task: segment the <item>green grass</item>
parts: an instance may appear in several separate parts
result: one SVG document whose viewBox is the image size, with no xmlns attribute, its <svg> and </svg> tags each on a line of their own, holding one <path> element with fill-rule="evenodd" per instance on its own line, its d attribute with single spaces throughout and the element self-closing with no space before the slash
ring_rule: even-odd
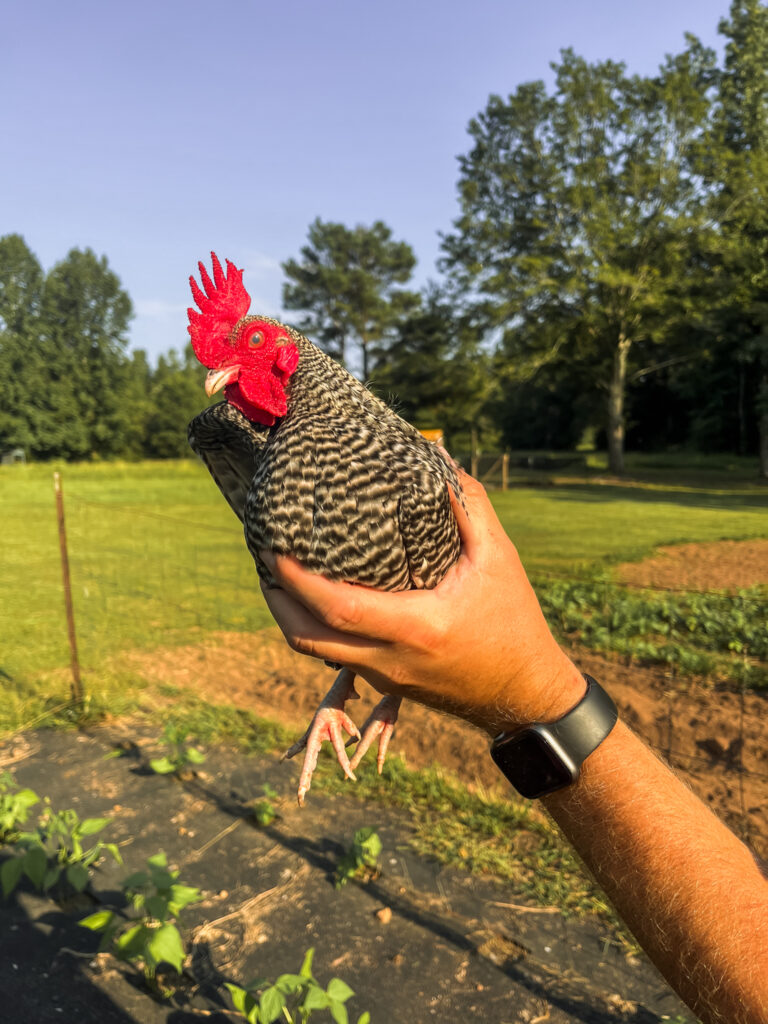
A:
<svg viewBox="0 0 768 1024">
<path fill-rule="evenodd" d="M 69 652 L 64 614 L 52 478 L 54 467 L 62 471 L 77 631 L 81 660 L 94 706 L 130 706 L 139 683 L 120 665 L 120 652 L 194 642 L 210 631 L 255 631 L 271 623 L 237 522 L 200 463 L 189 461 L 0 467 L 0 520 L 4 529 L 0 555 L 0 672 L 5 698 L 0 709 L 0 731 L 20 727 L 67 698 Z M 563 484 L 543 487 L 540 473 L 528 475 L 534 484 L 491 494 L 499 515 L 543 596 L 550 575 L 577 581 L 604 579 L 614 563 L 643 557 L 659 545 L 693 541 L 752 538 L 768 535 L 768 490 L 757 485 L 753 466 L 745 461 L 674 456 L 635 456 L 628 459 L 630 479 L 624 482 L 600 482 L 598 465 Z M 606 647 L 583 630 L 583 642 Z"/>
<path fill-rule="evenodd" d="M 640 560 L 658 546 L 680 543 L 768 537 L 768 490 L 690 488 L 644 484 L 616 485 L 585 480 L 546 488 L 517 486 L 506 492 L 492 492 L 491 497 L 502 524 L 515 543 L 530 576 L 544 570 L 570 576 L 604 575 L 607 567 L 618 562 Z"/>
<path fill-rule="evenodd" d="M 753 589 L 740 605 L 724 597 L 693 606 L 683 595 L 670 598 L 616 590 L 607 580 L 613 563 L 636 559 L 665 544 L 768 536 L 768 492 L 756 484 L 745 463 L 698 459 L 686 468 L 678 457 L 630 461 L 630 480 L 620 483 L 599 480 L 604 468 L 594 465 L 560 483 L 543 474 L 519 474 L 513 491 L 491 493 L 493 502 L 538 588 L 555 630 L 592 647 L 650 657 L 648 646 L 672 645 L 675 658 L 717 657 L 717 672 L 728 675 L 728 637 L 758 633 L 766 621 L 765 590 Z M 62 466 L 78 640 L 87 691 L 86 719 L 156 707 L 152 692 L 121 658 L 121 653 L 202 642 L 211 631 L 256 631 L 271 624 L 239 526 L 202 466 L 193 461 Z M 64 613 L 51 465 L 0 467 L 0 520 L 4 529 L 0 556 L 0 674 L 4 698 L 0 705 L 0 734 L 43 723 L 65 725 L 81 721 L 67 705 L 69 654 Z M 576 913 L 610 914 L 601 895 L 587 879 L 554 828 L 527 803 L 471 792 L 439 771 L 413 772 L 391 759 L 381 782 L 370 765 L 360 769 L 358 785 L 342 791 L 409 809 L 413 820 L 413 846 L 439 860 L 514 879 L 520 892 Z M 291 739 L 279 725 L 259 721 L 239 709 L 211 707 L 185 691 L 174 692 L 174 716 L 204 743 L 226 741 L 258 754 L 285 747 Z M 341 788 L 338 772 L 322 762 L 314 788 L 332 792 Z M 734 679 L 745 658 L 737 650 L 730 657 Z M 669 601 L 669 616 L 658 607 L 659 600 Z"/>
</svg>

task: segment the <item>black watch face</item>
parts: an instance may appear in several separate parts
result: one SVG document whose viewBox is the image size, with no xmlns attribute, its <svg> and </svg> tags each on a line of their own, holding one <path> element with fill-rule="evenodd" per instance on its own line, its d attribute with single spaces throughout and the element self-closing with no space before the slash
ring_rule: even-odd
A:
<svg viewBox="0 0 768 1024">
<path fill-rule="evenodd" d="M 578 776 L 578 769 L 567 764 L 545 738 L 533 729 L 529 729 L 517 736 L 513 736 L 491 751 L 497 765 L 522 796 L 529 798 L 534 798 L 570 785 Z"/>
</svg>

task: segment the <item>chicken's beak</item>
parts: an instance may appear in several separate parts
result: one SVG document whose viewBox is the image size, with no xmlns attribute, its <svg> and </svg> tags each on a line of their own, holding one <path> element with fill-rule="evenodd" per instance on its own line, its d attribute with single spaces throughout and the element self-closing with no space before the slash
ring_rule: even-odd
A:
<svg viewBox="0 0 768 1024">
<path fill-rule="evenodd" d="M 210 397 L 220 390 L 226 385 L 237 379 L 240 371 L 240 366 L 236 364 L 224 368 L 212 369 L 207 374 L 204 387 L 207 396 Z"/>
</svg>

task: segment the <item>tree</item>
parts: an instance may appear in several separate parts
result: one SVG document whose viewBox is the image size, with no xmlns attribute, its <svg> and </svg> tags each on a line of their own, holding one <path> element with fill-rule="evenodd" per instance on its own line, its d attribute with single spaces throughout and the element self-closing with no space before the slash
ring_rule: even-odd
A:
<svg viewBox="0 0 768 1024">
<path fill-rule="evenodd" d="M 17 446 L 32 450 L 38 437 L 34 412 L 37 401 L 37 377 L 40 370 L 40 304 L 43 281 L 43 272 L 39 262 L 20 235 L 14 234 L 0 238 L 0 453 Z"/>
<path fill-rule="evenodd" d="M 110 456 L 120 452 L 124 439 L 126 408 L 120 388 L 125 379 L 122 370 L 126 360 L 127 330 L 132 313 L 132 305 L 117 276 L 109 268 L 106 257 L 98 257 L 89 249 L 82 251 L 73 248 L 46 276 L 41 302 L 44 357 L 49 379 L 40 410 L 42 429 L 38 454 L 80 458 L 95 454 Z"/>
<path fill-rule="evenodd" d="M 187 427 L 190 421 L 206 404 L 200 365 L 189 344 L 182 358 L 173 350 L 159 357 L 157 366 L 152 375 L 149 406 L 150 410 L 146 420 L 143 453 L 152 458 L 169 458 L 190 457 L 192 453 L 187 440 Z M 211 401 L 220 401 L 222 396 L 218 395 Z"/>
<path fill-rule="evenodd" d="M 347 361 L 349 342 L 356 342 L 361 348 L 363 380 L 368 378 L 374 348 L 385 343 L 387 333 L 402 315 L 418 304 L 418 295 L 395 286 L 409 282 L 416 260 L 408 243 L 393 241 L 390 228 L 378 220 L 370 228 L 360 225 L 351 229 L 340 223 L 324 222 L 317 218 L 309 227 L 307 244 L 302 248 L 300 261 L 288 260 L 282 265 L 288 280 L 283 287 L 283 301 L 287 309 L 303 311 L 305 315 L 298 326 L 341 362 Z"/>
<path fill-rule="evenodd" d="M 713 123 L 702 152 L 702 172 L 711 189 L 710 211 L 717 230 L 711 235 L 708 256 L 712 266 L 712 327 L 716 346 L 727 358 L 741 377 L 745 372 L 756 380 L 753 402 L 757 421 L 761 474 L 768 479 L 768 7 L 755 0 L 732 0 L 729 19 L 722 20 L 718 29 L 727 39 L 724 68 L 720 76 Z M 742 422 L 740 432 L 743 438 L 747 428 Z"/>
<path fill-rule="evenodd" d="M 647 368 L 667 361 L 676 323 L 687 313 L 690 244 L 703 222 L 698 184 L 691 169 L 690 153 L 706 122 L 715 55 L 690 36 L 686 52 L 668 59 L 655 78 L 628 77 L 623 65 L 608 61 L 591 65 L 569 50 L 563 51 L 552 97 L 541 82 L 523 84 L 506 101 L 492 95 L 485 110 L 469 124 L 474 148 L 460 160 L 459 191 L 461 210 L 454 232 L 443 238 L 443 267 L 484 318 L 488 329 L 500 332 L 510 357 L 510 372 L 518 379 L 531 378 L 540 367 L 557 360 L 588 369 L 593 381 L 608 397 L 605 415 L 611 470 L 623 471 L 627 379 L 638 359 Z"/>
<path fill-rule="evenodd" d="M 394 330 L 392 342 L 380 356 L 372 375 L 372 387 L 391 403 L 400 415 L 420 429 L 443 429 L 447 447 L 455 449 L 458 443 L 469 448 L 468 436 L 481 422 L 484 407 L 494 386 L 490 355 L 479 348 L 477 331 L 435 285 L 427 288 L 419 306 L 402 319 Z"/>
</svg>

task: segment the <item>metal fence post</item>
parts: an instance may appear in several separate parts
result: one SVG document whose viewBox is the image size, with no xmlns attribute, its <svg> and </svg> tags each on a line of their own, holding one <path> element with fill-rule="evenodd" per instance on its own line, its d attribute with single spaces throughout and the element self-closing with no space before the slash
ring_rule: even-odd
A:
<svg viewBox="0 0 768 1024">
<path fill-rule="evenodd" d="M 69 566 L 63 500 L 60 473 L 54 472 L 54 489 L 55 493 L 64 595 L 71 657 L 72 682 L 71 691 L 73 701 L 78 703 L 82 702 L 84 696 L 80 672 L 76 638 Z"/>
</svg>

